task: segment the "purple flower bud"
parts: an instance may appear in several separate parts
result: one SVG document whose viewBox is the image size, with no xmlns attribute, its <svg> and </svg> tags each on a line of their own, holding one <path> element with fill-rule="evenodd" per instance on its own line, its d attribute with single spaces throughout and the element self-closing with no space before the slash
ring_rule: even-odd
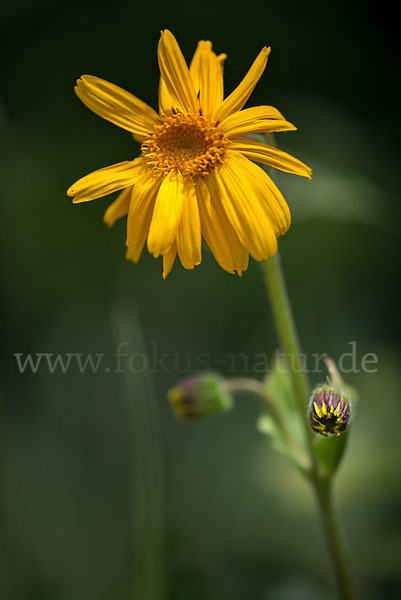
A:
<svg viewBox="0 0 401 600">
<path fill-rule="evenodd" d="M 310 422 L 313 430 L 322 435 L 326 436 L 330 433 L 339 436 L 346 429 L 351 417 L 351 406 L 349 394 L 339 387 L 326 384 L 318 387 L 314 391 L 311 398 L 309 413 Z"/>
</svg>

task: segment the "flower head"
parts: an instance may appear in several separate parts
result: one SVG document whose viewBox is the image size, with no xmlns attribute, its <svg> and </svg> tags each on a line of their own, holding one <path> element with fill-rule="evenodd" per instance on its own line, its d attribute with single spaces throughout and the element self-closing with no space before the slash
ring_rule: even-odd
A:
<svg viewBox="0 0 401 600">
<path fill-rule="evenodd" d="M 348 393 L 338 386 L 327 384 L 317 387 L 313 392 L 310 404 L 309 416 L 312 428 L 316 432 L 322 435 L 326 436 L 330 433 L 338 436 L 345 431 L 350 420 L 351 416 L 351 405 Z"/>
<path fill-rule="evenodd" d="M 176 416 L 181 419 L 199 419 L 208 416 L 214 415 L 228 411 L 232 406 L 232 399 L 225 386 L 224 380 L 218 375 L 214 373 L 207 373 L 205 374 L 195 375 L 179 382 L 175 387 L 169 390 L 168 395 L 169 400 Z"/>
<path fill-rule="evenodd" d="M 158 50 L 160 73 L 159 98 L 159 113 L 131 94 L 113 84 L 93 76 L 84 75 L 78 80 L 75 90 L 79 98 L 96 114 L 130 132 L 141 145 L 141 154 L 137 158 L 98 170 L 78 180 L 67 192 L 76 203 L 88 201 L 119 191 L 119 195 L 106 211 L 104 221 L 111 227 L 119 217 L 127 215 L 127 259 L 138 262 L 145 242 L 154 257 L 163 256 L 164 278 L 170 272 L 177 254 L 184 268 L 192 269 L 201 262 L 201 242 L 203 238 L 222 268 L 229 272 L 241 274 L 248 266 L 249 254 L 258 261 L 274 255 L 277 249 L 277 238 L 288 230 L 290 223 L 290 212 L 282 195 L 265 171 L 254 163 L 262 163 L 288 172 L 310 177 L 311 171 L 305 164 L 277 148 L 249 139 L 248 134 L 288 131 L 297 129 L 273 106 L 243 108 L 265 68 L 271 48 L 264 47 L 237 88 L 224 99 L 223 88 L 223 65 L 226 55 L 213 53 L 211 41 L 199 41 L 189 69 L 173 34 L 167 30 L 161 32 Z"/>
</svg>

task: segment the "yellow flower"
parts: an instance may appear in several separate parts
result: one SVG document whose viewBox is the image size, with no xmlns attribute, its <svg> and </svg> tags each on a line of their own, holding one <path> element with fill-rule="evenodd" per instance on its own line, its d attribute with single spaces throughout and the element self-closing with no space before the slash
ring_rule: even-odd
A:
<svg viewBox="0 0 401 600">
<path fill-rule="evenodd" d="M 210 41 L 199 41 L 189 69 L 173 34 L 164 29 L 158 45 L 158 58 L 160 70 L 159 101 L 159 114 L 139 99 L 117 86 L 94 76 L 84 75 L 78 80 L 75 90 L 82 102 L 96 114 L 130 132 L 141 145 L 141 155 L 137 158 L 98 170 L 78 180 L 67 192 L 75 203 L 89 201 L 123 189 L 104 215 L 105 223 L 111 227 L 118 218 L 127 215 L 127 259 L 138 262 L 146 239 L 148 250 L 156 257 L 163 255 L 163 278 L 171 271 L 177 253 L 184 268 L 192 269 L 201 262 L 201 242 L 202 236 L 221 267 L 232 274 L 235 270 L 240 276 L 248 265 L 249 254 L 258 261 L 274 255 L 277 249 L 277 237 L 287 231 L 290 225 L 290 212 L 282 195 L 265 171 L 252 161 L 311 178 L 311 170 L 305 164 L 279 149 L 248 139 L 249 134 L 287 131 L 297 129 L 272 105 L 242 109 L 265 69 L 270 49 L 264 46 L 239 86 L 223 100 L 223 65 L 226 55 L 215 55 Z"/>
</svg>

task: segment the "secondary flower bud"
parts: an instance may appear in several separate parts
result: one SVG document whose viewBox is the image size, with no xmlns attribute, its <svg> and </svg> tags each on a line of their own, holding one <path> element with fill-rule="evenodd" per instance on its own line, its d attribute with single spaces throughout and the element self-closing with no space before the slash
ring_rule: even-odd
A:
<svg viewBox="0 0 401 600">
<path fill-rule="evenodd" d="M 232 399 L 225 387 L 224 381 L 219 375 L 212 373 L 193 376 L 182 381 L 175 387 L 169 390 L 168 397 L 176 416 L 181 419 L 198 419 L 208 416 L 225 412 L 231 408 L 232 404 Z"/>
<path fill-rule="evenodd" d="M 313 392 L 310 404 L 309 415 L 311 425 L 314 431 L 322 435 L 326 436 L 330 433 L 339 436 L 346 429 L 351 417 L 351 406 L 349 394 L 339 387 L 326 384 L 318 387 Z"/>
</svg>

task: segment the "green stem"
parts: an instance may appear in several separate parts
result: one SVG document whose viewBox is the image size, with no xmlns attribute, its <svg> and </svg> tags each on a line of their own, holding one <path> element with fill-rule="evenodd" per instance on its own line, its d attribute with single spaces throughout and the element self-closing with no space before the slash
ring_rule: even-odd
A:
<svg viewBox="0 0 401 600">
<path fill-rule="evenodd" d="M 342 600 L 352 600 L 354 596 L 351 573 L 337 516 L 334 510 L 331 493 L 330 482 L 319 473 L 317 466 L 313 443 L 313 435 L 308 420 L 307 410 L 310 393 L 308 381 L 303 367 L 300 347 L 278 254 L 263 263 L 265 280 L 280 344 L 282 350 L 286 356 L 291 376 L 294 394 L 300 417 L 304 425 L 311 465 L 309 480 L 315 491 L 322 520 L 339 591 Z"/>
<path fill-rule="evenodd" d="M 332 561 L 336 580 L 340 596 L 343 600 L 353 600 L 355 597 L 355 591 L 352 578 L 341 527 L 338 522 L 338 518 L 334 506 L 330 481 L 319 478 L 314 486 L 319 506 L 324 530 Z"/>
<path fill-rule="evenodd" d="M 307 408 L 309 400 L 309 387 L 305 372 L 302 363 L 300 347 L 290 305 L 282 272 L 279 256 L 277 252 L 276 255 L 263 263 L 266 284 L 281 348 L 286 355 L 291 375 L 295 396 L 299 411 L 306 428 L 308 438 L 311 439 L 310 429 L 307 419 Z"/>
<path fill-rule="evenodd" d="M 257 396 L 263 400 L 265 400 L 265 387 L 263 383 L 255 379 L 246 377 L 241 377 L 237 378 L 227 379 L 225 382 L 225 388 L 230 392 L 248 392 L 252 393 Z"/>
</svg>

